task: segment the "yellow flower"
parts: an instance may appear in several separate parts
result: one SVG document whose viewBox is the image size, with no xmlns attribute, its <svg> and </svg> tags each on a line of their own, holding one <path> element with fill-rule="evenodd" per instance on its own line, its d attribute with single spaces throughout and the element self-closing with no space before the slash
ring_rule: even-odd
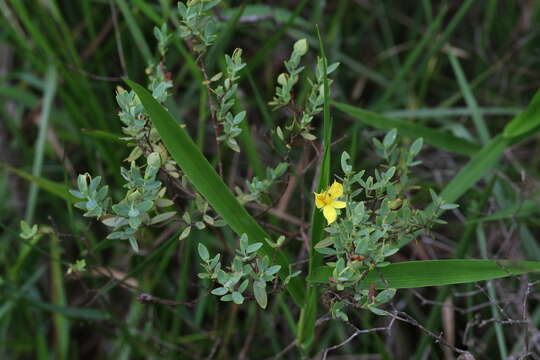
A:
<svg viewBox="0 0 540 360">
<path fill-rule="evenodd" d="M 315 203 L 317 208 L 322 208 L 323 214 L 329 224 L 333 223 L 336 219 L 337 215 L 336 209 L 341 209 L 346 207 L 346 203 L 343 201 L 337 201 L 338 198 L 343 195 L 343 186 L 335 180 L 330 188 L 325 191 L 321 193 L 315 193 Z"/>
</svg>

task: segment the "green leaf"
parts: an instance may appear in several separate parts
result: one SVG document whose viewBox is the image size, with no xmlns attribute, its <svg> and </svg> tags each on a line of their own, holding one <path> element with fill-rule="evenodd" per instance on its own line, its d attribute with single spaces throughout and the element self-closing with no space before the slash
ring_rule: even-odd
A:
<svg viewBox="0 0 540 360">
<path fill-rule="evenodd" d="M 200 257 L 203 261 L 208 262 L 209 258 L 210 258 L 208 248 L 207 250 L 206 246 L 201 243 L 199 243 L 198 248 L 198 252 Z"/>
<path fill-rule="evenodd" d="M 168 220 L 173 217 L 176 213 L 176 211 L 170 211 L 172 212 L 167 212 L 159 214 L 154 217 L 150 220 L 150 224 L 155 224 Z"/>
<path fill-rule="evenodd" d="M 254 243 L 250 245 L 247 247 L 246 251 L 248 254 L 251 253 L 258 251 L 262 246 L 263 244 L 260 242 L 256 243 Z"/>
<path fill-rule="evenodd" d="M 474 282 L 506 277 L 514 275 L 519 275 L 534 271 L 540 271 L 540 262 L 503 260 L 499 261 L 487 260 L 463 260 L 443 260 L 411 261 L 391 264 L 385 267 L 371 271 L 360 283 L 361 288 L 367 289 L 374 283 L 377 289 L 397 288 L 414 288 L 430 286 L 439 286 Z M 325 265 L 316 269 L 309 281 L 315 283 L 328 283 L 334 269 Z"/>
<path fill-rule="evenodd" d="M 137 253 L 139 252 L 139 248 L 137 240 L 135 237 L 132 236 L 128 238 L 130 245 L 135 253 Z"/>
<path fill-rule="evenodd" d="M 408 121 L 386 117 L 373 112 L 354 107 L 344 103 L 335 102 L 331 103 L 339 110 L 344 112 L 356 120 L 378 129 L 389 131 L 396 127 L 400 135 L 407 136 L 413 138 L 423 138 L 424 142 L 438 148 L 450 151 L 451 152 L 464 155 L 472 155 L 480 150 L 480 146 L 467 140 L 455 136 L 449 133 L 436 130 Z"/>
<path fill-rule="evenodd" d="M 182 232 L 179 237 L 179 240 L 183 240 L 187 238 L 189 235 L 191 230 L 191 226 L 187 226 Z"/>
<path fill-rule="evenodd" d="M 397 129 L 395 128 L 391 130 L 385 135 L 385 136 L 383 140 L 383 144 L 385 148 L 388 148 L 393 145 L 397 137 Z"/>
<path fill-rule="evenodd" d="M 267 305 L 267 296 L 265 287 L 265 283 L 257 281 L 253 283 L 253 293 L 257 302 L 261 308 L 266 309 Z"/>
<path fill-rule="evenodd" d="M 267 275 L 273 275 L 277 273 L 281 268 L 281 266 L 279 265 L 275 265 L 270 267 L 265 271 L 266 276 Z"/>
<path fill-rule="evenodd" d="M 150 117 L 168 151 L 200 194 L 204 196 L 214 209 L 233 230 L 239 235 L 246 233 L 251 241 L 270 237 L 257 223 L 237 200 L 184 129 L 180 127 L 167 110 L 158 103 L 145 88 L 131 81 L 126 80 L 127 84 L 136 92 Z M 275 262 L 283 266 L 280 275 L 281 279 L 286 279 L 289 261 L 281 251 L 276 251 L 267 244 L 263 244 L 261 251 L 266 255 L 275 258 Z M 303 303 L 304 291 L 299 278 L 293 278 L 287 287 L 297 304 Z"/>
<path fill-rule="evenodd" d="M 396 293 L 396 289 L 392 288 L 388 289 L 386 289 L 382 291 L 376 296 L 375 303 L 378 305 L 386 303 L 392 299 L 395 295 Z"/>
<path fill-rule="evenodd" d="M 540 90 L 538 90 L 533 98 L 529 104 L 526 110 L 517 116 L 507 124 L 503 132 L 503 136 L 506 138 L 512 138 L 520 136 L 532 131 L 534 129 L 540 125 Z"/>
<path fill-rule="evenodd" d="M 221 296 L 225 295 L 228 291 L 228 289 L 224 287 L 219 287 L 214 289 L 210 292 L 214 295 Z"/>
<path fill-rule="evenodd" d="M 31 238 L 35 235 L 36 235 L 38 230 L 38 227 L 35 223 L 31 228 L 30 226 L 26 221 L 22 220 L 20 222 L 21 233 L 18 235 L 22 238 L 27 240 Z"/>
<path fill-rule="evenodd" d="M 420 152 L 423 145 L 423 138 L 419 138 L 414 141 L 409 150 L 412 156 L 415 156 Z"/>
<path fill-rule="evenodd" d="M 233 302 L 239 305 L 243 303 L 244 299 L 243 295 L 240 293 L 236 291 L 235 290 L 232 294 L 232 298 Z"/>
<path fill-rule="evenodd" d="M 388 315 L 388 312 L 385 311 L 374 306 L 370 306 L 369 308 L 368 306 L 368 310 L 375 314 L 379 316 L 384 316 Z"/>
</svg>

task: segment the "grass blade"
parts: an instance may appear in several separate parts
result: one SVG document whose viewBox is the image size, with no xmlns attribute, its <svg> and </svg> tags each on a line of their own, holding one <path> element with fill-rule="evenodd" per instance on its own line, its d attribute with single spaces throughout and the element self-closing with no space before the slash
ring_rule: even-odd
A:
<svg viewBox="0 0 540 360">
<path fill-rule="evenodd" d="M 472 93 L 471 89 L 459 62 L 459 61 L 451 51 L 449 57 L 450 63 L 457 78 L 461 91 L 466 102 L 472 113 L 472 118 L 478 135 L 483 145 L 489 141 L 490 137 L 489 131 L 481 114 L 476 100 Z"/>
<path fill-rule="evenodd" d="M 493 325 L 495 330 L 500 355 L 502 359 L 508 358 L 508 352 L 501 323 L 501 314 L 499 309 L 499 305 L 496 305 L 499 301 L 492 281 L 488 281 L 486 285 L 490 300 L 490 304 L 491 312 L 493 316 L 496 320 Z M 477 224 L 476 234 L 477 234 L 478 245 L 481 255 L 485 259 L 487 259 L 488 255 L 485 232 L 483 228 L 483 224 Z"/>
<path fill-rule="evenodd" d="M 37 177 L 30 174 L 24 171 L 19 169 L 13 168 L 4 164 L 0 164 L 0 167 L 4 166 L 9 171 L 26 180 L 35 184 L 44 190 L 54 195 L 72 203 L 79 201 L 69 193 L 69 189 L 66 185 L 49 180 L 41 177 Z"/>
<path fill-rule="evenodd" d="M 248 66 L 249 71 L 252 72 L 260 65 L 266 61 L 271 51 L 273 51 L 276 45 L 279 40 L 286 32 L 291 26 L 299 15 L 302 10 L 308 2 L 308 0 L 302 0 L 295 9 L 288 19 L 286 23 L 282 24 L 279 29 L 271 38 L 267 40 L 262 48 L 254 55 L 253 59 L 249 61 Z"/>
<path fill-rule="evenodd" d="M 34 158 L 32 172 L 32 177 L 40 177 L 43 163 L 45 145 L 50 113 L 57 85 L 57 72 L 54 66 L 50 65 L 47 71 L 45 83 L 45 92 L 43 102 L 43 106 L 40 117 L 39 124 L 39 130 L 34 153 Z M 32 224 L 37 201 L 38 191 L 38 187 L 36 183 L 32 183 L 29 192 L 27 203 L 25 218 L 28 223 Z"/>
<path fill-rule="evenodd" d="M 430 43 L 434 37 L 441 24 L 442 21 L 447 11 L 447 8 L 443 8 L 439 13 L 435 20 L 431 23 L 423 35 L 422 39 L 418 43 L 406 59 L 402 67 L 389 86 L 375 104 L 373 108 L 380 109 L 388 101 L 402 83 L 414 64 Z"/>
<path fill-rule="evenodd" d="M 423 108 L 411 110 L 392 110 L 383 112 L 382 115 L 393 118 L 399 118 L 403 119 L 408 118 L 431 118 L 452 117 L 471 116 L 473 113 L 470 108 L 455 107 L 453 108 Z M 482 116 L 487 115 L 517 115 L 523 110 L 515 107 L 479 107 L 477 110 Z"/>
<path fill-rule="evenodd" d="M 513 261 L 503 260 L 499 261 L 487 260 L 463 260 L 444 260 L 410 261 L 390 264 L 386 267 L 371 271 L 361 283 L 361 287 L 367 289 L 373 284 L 379 289 L 389 288 L 414 288 L 430 286 L 439 286 L 475 282 L 507 277 L 540 270 L 540 262 L 530 261 Z M 318 267 L 308 281 L 315 283 L 329 283 L 328 278 L 332 276 L 332 268 L 326 266 Z"/>
<path fill-rule="evenodd" d="M 144 37 L 143 32 L 140 28 L 131 11 L 126 1 L 124 0 L 115 0 L 116 3 L 122 13 L 125 20 L 133 38 L 142 56 L 146 62 L 150 61 L 152 58 L 152 54 L 149 45 Z"/>
<path fill-rule="evenodd" d="M 476 144 L 464 139 L 456 137 L 451 134 L 432 129 L 421 125 L 402 120 L 387 117 L 343 103 L 333 102 L 333 105 L 339 110 L 344 112 L 356 120 L 376 128 L 387 131 L 397 127 L 399 134 L 413 138 L 423 137 L 424 142 L 435 147 L 459 154 L 471 156 L 478 152 L 481 147 Z"/>
<path fill-rule="evenodd" d="M 51 231 L 50 238 L 50 269 L 51 267 L 50 276 L 51 294 L 53 306 L 57 309 L 66 308 L 66 298 L 63 278 L 63 273 L 60 261 L 62 251 L 60 246 L 58 237 Z M 64 313 L 56 311 L 53 315 L 53 319 L 55 331 L 55 337 L 57 349 L 57 355 L 59 359 L 67 359 L 68 355 L 70 339 L 70 327 L 69 322 Z"/>
<path fill-rule="evenodd" d="M 514 118 L 511 122 L 507 124 L 503 132 L 503 136 L 508 138 L 512 138 L 524 135 L 531 132 L 540 125 L 540 90 L 538 90 L 525 111 Z"/>
</svg>

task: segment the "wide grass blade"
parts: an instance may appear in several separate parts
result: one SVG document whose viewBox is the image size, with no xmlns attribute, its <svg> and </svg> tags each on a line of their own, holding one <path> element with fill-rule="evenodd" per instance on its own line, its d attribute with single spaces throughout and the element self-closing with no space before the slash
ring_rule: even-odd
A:
<svg viewBox="0 0 540 360">
<path fill-rule="evenodd" d="M 198 148 L 186 131 L 180 127 L 167 110 L 158 103 L 145 88 L 131 81 L 126 80 L 127 84 L 136 92 L 145 108 L 148 112 L 167 149 L 199 193 L 203 195 L 214 209 L 223 219 L 238 235 L 247 234 L 251 242 L 263 242 L 262 252 L 275 259 L 276 263 L 281 265 L 280 276 L 284 278 L 289 275 L 288 271 L 290 262 L 281 251 L 275 251 L 263 240 L 270 237 L 258 224 L 237 200 Z M 297 304 L 302 304 L 304 296 L 303 286 L 298 278 L 293 278 L 287 287 Z"/>
<path fill-rule="evenodd" d="M 426 261 L 411 261 L 391 264 L 386 267 L 373 270 L 360 282 L 360 286 L 366 290 L 374 283 L 377 289 L 392 288 L 414 288 L 430 286 L 441 286 L 482 281 L 540 271 L 540 262 L 526 261 L 513 261 L 503 260 L 499 261 L 487 260 L 430 260 Z M 317 269 L 308 281 L 314 283 L 329 283 L 333 268 L 325 265 Z"/>
<path fill-rule="evenodd" d="M 417 124 L 407 121 L 387 117 L 343 103 L 333 102 L 332 104 L 339 110 L 344 112 L 356 120 L 375 128 L 388 131 L 394 128 L 398 129 L 398 132 L 402 135 L 414 138 L 422 137 L 425 143 L 429 144 L 435 147 L 455 153 L 469 156 L 473 155 L 479 151 L 481 147 L 476 144 L 464 139 L 456 137 L 451 134 L 436 130 Z"/>
</svg>

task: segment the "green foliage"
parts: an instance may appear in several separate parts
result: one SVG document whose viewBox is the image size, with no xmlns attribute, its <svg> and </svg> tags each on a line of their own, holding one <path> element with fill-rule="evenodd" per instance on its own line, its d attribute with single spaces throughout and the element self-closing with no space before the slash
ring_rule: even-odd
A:
<svg viewBox="0 0 540 360">
<path fill-rule="evenodd" d="M 168 112 L 152 97 L 150 93 L 141 86 L 132 82 L 126 81 L 134 89 L 150 114 L 153 122 L 168 150 L 188 177 L 195 188 L 224 220 L 228 226 L 239 235 L 246 233 L 249 239 L 265 239 L 270 237 L 238 201 L 196 146 L 184 129 L 180 127 Z M 269 244 L 264 244 L 260 251 L 265 255 L 272 255 L 277 264 L 281 266 L 280 277 L 287 282 L 287 289 L 297 303 L 301 303 L 303 293 L 299 279 L 290 277 L 291 273 L 284 270 L 291 263 L 281 251 L 276 252 Z"/>
<path fill-rule="evenodd" d="M 229 267 L 223 267 L 221 261 L 221 254 L 218 254 L 211 258 L 208 250 L 201 242 L 198 246 L 198 251 L 205 272 L 198 274 L 199 278 L 204 279 L 210 279 L 216 282 L 220 285 L 212 290 L 211 293 L 220 297 L 220 301 L 232 301 L 237 304 L 242 304 L 245 298 L 244 293 L 251 283 L 253 296 L 261 308 L 265 309 L 268 303 L 266 290 L 267 284 L 275 280 L 277 273 L 281 270 L 281 265 L 272 265 L 268 256 L 261 256 L 256 252 L 264 245 L 261 242 L 249 243 L 247 234 L 242 234 L 239 243 L 239 247 Z"/>
<path fill-rule="evenodd" d="M 74 274 L 78 274 L 83 272 L 86 271 L 86 260 L 84 259 L 79 259 L 74 263 L 69 265 L 66 273 L 67 275 Z"/>
<path fill-rule="evenodd" d="M 186 3 L 178 2 L 178 11 L 180 16 L 181 24 L 178 34 L 182 38 L 191 40 L 193 43 L 193 50 L 197 53 L 204 53 L 214 42 L 217 36 L 217 30 L 215 22 L 210 14 L 210 10 L 221 2 L 221 0 L 188 0 Z"/>
<path fill-rule="evenodd" d="M 301 59 L 308 51 L 308 44 L 306 39 L 300 39 L 295 43 L 289 60 L 284 62 L 287 73 L 282 73 L 277 76 L 277 84 L 275 91 L 275 98 L 269 103 L 275 110 L 288 105 L 292 99 L 292 92 L 294 85 L 298 82 L 300 73 L 304 70 L 304 66 L 299 66 Z"/>
<path fill-rule="evenodd" d="M 217 140 L 225 142 L 232 150 L 239 152 L 240 148 L 235 138 L 242 132 L 240 125 L 246 117 L 246 111 L 241 111 L 234 115 L 231 110 L 235 103 L 239 77 L 237 73 L 247 65 L 242 60 L 242 50 L 237 48 L 234 51 L 231 56 L 225 54 L 226 69 L 225 74 L 219 73 L 210 79 L 208 85 L 219 80 L 223 77 L 222 84 L 214 88 L 210 88 L 216 99 L 217 104 L 216 115 L 216 119 L 223 129 L 223 135 L 218 136 Z"/>
<path fill-rule="evenodd" d="M 304 66 L 299 67 L 300 62 L 302 57 L 307 53 L 308 47 L 306 39 L 300 39 L 295 43 L 289 60 L 284 62 L 287 73 L 281 73 L 277 78 L 277 85 L 275 91 L 275 97 L 269 104 L 276 110 L 285 106 L 289 106 L 293 114 L 293 120 L 285 127 L 286 135 L 281 127 L 276 127 L 276 134 L 284 142 L 287 136 L 289 137 L 288 142 L 290 142 L 299 134 L 307 140 L 315 140 L 317 137 L 310 133 L 312 129 L 310 124 L 315 116 L 323 111 L 324 97 L 324 80 L 337 69 L 339 63 L 334 63 L 327 67 L 323 66 L 323 57 L 317 57 L 317 63 L 315 67 L 315 80 L 308 79 L 310 89 L 307 98 L 304 102 L 303 109 L 298 109 L 298 104 L 294 103 L 293 94 L 293 88 L 299 79 L 299 74 L 304 70 Z M 328 80 L 328 86 L 332 83 Z"/>
<path fill-rule="evenodd" d="M 169 33 L 168 31 L 167 24 L 163 23 L 161 27 L 154 27 L 154 36 L 158 42 L 158 51 L 162 58 L 166 55 L 168 48 L 169 44 L 173 37 L 173 34 Z"/>
<path fill-rule="evenodd" d="M 315 70 L 315 80 L 309 80 L 311 88 L 305 104 L 305 107 L 300 117 L 298 124 L 295 124 L 296 128 L 295 130 L 299 132 L 301 136 L 308 140 L 313 140 L 316 138 L 311 133 L 312 129 L 310 125 L 314 117 L 323 111 L 323 106 L 325 99 L 324 91 L 325 83 L 325 78 L 328 83 L 326 86 L 330 86 L 332 82 L 328 77 L 331 74 L 336 70 L 340 63 L 334 63 L 326 67 L 323 63 L 325 59 L 321 57 L 317 57 L 317 64 Z"/>
<path fill-rule="evenodd" d="M 248 192 L 244 194 L 240 188 L 235 188 L 238 194 L 237 198 L 242 204 L 253 201 L 261 203 L 261 197 L 266 194 L 268 194 L 270 190 L 276 183 L 285 173 L 287 169 L 288 165 L 287 163 L 280 163 L 274 169 L 270 168 L 267 168 L 267 174 L 266 179 L 260 180 L 256 177 L 253 177 L 251 181 L 246 180 L 246 184 Z"/>
<path fill-rule="evenodd" d="M 350 155 L 344 151 L 341 158 L 341 166 L 344 174 L 343 185 L 346 205 L 345 214 L 326 228 L 327 236 L 314 247 L 316 251 L 327 256 L 335 256 L 336 260 L 326 263 L 333 268 L 331 282 L 338 291 L 352 290 L 356 307 L 368 309 L 373 312 L 383 314 L 376 307 L 392 299 L 385 296 L 377 300 L 369 299 L 369 294 L 357 286 L 369 272 L 390 265 L 385 259 L 399 251 L 401 242 L 407 242 L 428 231 L 436 223 L 445 223 L 437 217 L 445 210 L 456 208 L 457 204 L 446 204 L 431 190 L 431 195 L 435 205 L 433 209 L 421 210 L 414 208 L 407 197 L 412 187 L 409 177 L 409 169 L 419 164 L 414 158 L 421 151 L 422 139 L 417 139 L 408 148 L 400 145 L 397 139 L 397 129 L 387 133 L 383 140 L 373 139 L 376 151 L 386 162 L 374 171 L 374 175 L 366 176 L 365 171 L 355 172 L 349 163 Z M 341 302 L 333 311 L 334 316 L 344 318 Z"/>
<path fill-rule="evenodd" d="M 18 235 L 22 238 L 27 240 L 30 239 L 36 235 L 38 230 L 38 226 L 34 224 L 31 228 L 30 226 L 26 221 L 22 220 L 21 221 L 20 223 L 21 233 Z"/>
<path fill-rule="evenodd" d="M 111 199 L 107 197 L 108 191 L 108 186 L 99 187 L 101 177 L 92 178 L 89 174 L 78 175 L 78 190 L 70 190 L 71 194 L 80 199 L 85 200 L 75 204 L 75 206 L 85 211 L 84 216 L 98 218 L 113 231 L 106 238 L 111 239 L 125 239 L 129 241 L 131 246 L 135 252 L 139 251 L 136 235 L 142 225 L 154 225 L 168 220 L 177 213 L 173 211 L 158 213 L 159 205 L 167 206 L 172 203 L 164 198 L 166 189 L 156 178 L 162 164 L 159 154 L 154 152 L 148 155 L 146 167 L 143 174 L 133 160 L 129 169 L 121 167 L 121 174 L 126 182 L 127 192 L 121 201 L 111 206 Z"/>
<path fill-rule="evenodd" d="M 107 197 L 108 193 L 108 186 L 106 185 L 99 187 L 101 180 L 100 176 L 93 178 L 87 173 L 78 176 L 77 180 L 78 190 L 70 190 L 70 193 L 77 198 L 85 201 L 75 202 L 75 207 L 85 211 L 84 216 L 99 218 L 105 214 L 110 204 L 110 199 Z"/>
</svg>

